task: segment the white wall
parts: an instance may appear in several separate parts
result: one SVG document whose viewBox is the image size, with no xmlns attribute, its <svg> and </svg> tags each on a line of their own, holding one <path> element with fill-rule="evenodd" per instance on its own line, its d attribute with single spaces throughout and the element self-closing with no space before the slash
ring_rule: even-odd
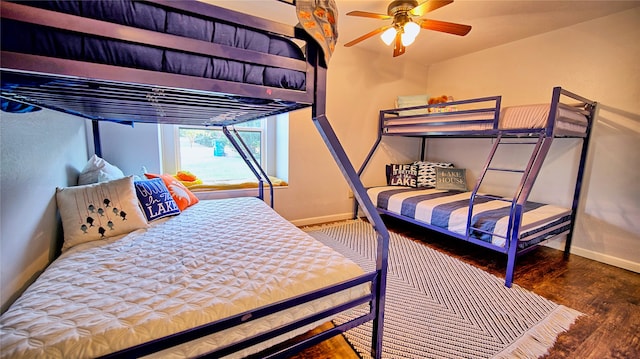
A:
<svg viewBox="0 0 640 359">
<path fill-rule="evenodd" d="M 132 126 L 108 122 L 99 122 L 102 152 L 102 157 L 109 162 L 115 164 L 127 175 L 142 175 L 142 166 L 145 166 L 150 173 L 160 173 L 161 169 L 162 158 L 160 148 L 160 142 L 158 126 L 154 124 L 138 123 Z M 93 153 L 93 143 L 89 152 Z"/>
<path fill-rule="evenodd" d="M 54 256 L 61 229 L 58 219 L 55 198 L 56 186 L 64 187 L 77 184 L 77 176 L 87 162 L 85 127 L 85 121 L 76 117 L 61 114 L 51 111 L 43 110 L 32 114 L 0 114 L 0 155 L 1 159 L 0 178 L 0 285 L 1 312 L 15 299 L 14 294 L 22 290 L 49 262 Z"/>
<path fill-rule="evenodd" d="M 600 103 L 591 142 L 572 249 L 573 253 L 640 272 L 640 184 L 640 76 L 640 9 L 636 8 L 609 16 L 433 65 L 429 70 L 428 92 L 451 94 L 457 99 L 494 95 L 503 95 L 503 106 L 532 103 L 549 102 L 553 86 L 560 86 Z M 571 139 L 555 141 L 552 150 L 532 198 L 570 206 L 569 182 L 575 172 L 578 141 Z M 429 154 L 439 159 L 451 160 L 459 166 L 472 169 L 472 180 L 481 168 L 490 140 L 431 140 L 428 147 Z"/>
<path fill-rule="evenodd" d="M 378 114 L 380 109 L 393 107 L 395 98 L 401 94 L 417 94 L 425 92 L 420 82 L 407 84 L 405 79 L 413 73 L 426 73 L 425 68 L 415 64 L 398 64 L 389 56 L 382 56 L 354 48 L 347 49 L 339 47 L 332 56 L 328 71 L 327 100 L 327 117 L 355 168 L 359 168 L 375 140 L 378 129 Z M 352 210 L 352 199 L 348 199 L 349 188 L 311 119 L 311 110 L 305 109 L 290 114 L 289 160 L 289 188 L 276 191 L 275 208 L 281 215 L 298 225 L 350 218 Z M 381 146 L 373 162 L 363 177 L 365 182 L 384 182 L 384 164 L 393 161 L 405 162 L 418 158 L 419 154 L 418 146 L 410 139 L 390 139 Z"/>
</svg>

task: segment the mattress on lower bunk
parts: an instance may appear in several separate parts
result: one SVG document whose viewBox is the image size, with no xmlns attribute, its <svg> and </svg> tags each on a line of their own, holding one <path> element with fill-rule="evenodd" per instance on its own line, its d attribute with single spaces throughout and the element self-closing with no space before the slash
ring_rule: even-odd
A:
<svg viewBox="0 0 640 359">
<path fill-rule="evenodd" d="M 1 317 L 2 357 L 46 357 L 69 358 L 95 357 L 207 323 L 361 275 L 363 270 L 351 261 L 298 229 L 255 197 L 203 201 L 185 210 L 179 215 L 152 225 L 149 229 L 135 231 L 123 237 L 81 244 L 68 250 L 52 264 Z M 296 319 L 371 292 L 368 285 L 361 285 L 286 311 L 228 329 L 199 341 L 197 346 L 192 342 L 157 354 L 161 357 L 189 357 Z"/>
<path fill-rule="evenodd" d="M 156 71 L 298 90 L 304 90 L 306 78 L 304 72 L 251 64 L 130 43 L 87 36 L 9 20 L 2 20 L 2 50 L 56 57 Z M 45 1 L 31 2 L 27 4 L 42 8 L 159 32 L 265 53 L 296 59 L 305 59 L 301 49 L 293 42 L 283 37 L 255 31 L 245 28 L 170 11 L 158 6 L 141 2 L 104 0 L 91 2 L 75 0 L 71 1 Z"/>
<path fill-rule="evenodd" d="M 467 230 L 468 209 L 471 192 L 463 192 L 439 190 L 431 188 L 416 188 L 393 186 L 383 186 L 368 189 L 368 195 L 377 207 L 391 213 L 452 232 L 458 235 L 466 236 Z M 522 220 L 519 242 L 517 247 L 524 248 L 540 242 L 549 236 L 559 234 L 568 230 L 571 210 L 561 207 L 533 202 L 527 202 Z M 472 231 L 472 238 L 491 243 L 496 246 L 505 247 L 505 239 L 509 222 L 509 211 L 511 202 L 481 198 L 477 197 L 471 227 L 489 231 L 492 235 L 477 231 Z"/>
<path fill-rule="evenodd" d="M 405 118 L 391 118 L 385 121 L 386 128 L 385 133 L 440 133 L 474 131 L 488 131 L 496 129 L 494 123 L 495 111 L 483 111 L 485 112 L 467 113 L 459 114 L 455 112 L 439 113 L 434 116 L 428 116 Z M 551 104 L 537 104 L 535 105 L 526 105 L 505 107 L 501 110 L 497 129 L 546 129 L 551 107 Z M 568 132 L 582 134 L 586 133 L 588 122 L 586 115 L 562 107 L 558 107 L 556 116 L 555 129 Z"/>
</svg>

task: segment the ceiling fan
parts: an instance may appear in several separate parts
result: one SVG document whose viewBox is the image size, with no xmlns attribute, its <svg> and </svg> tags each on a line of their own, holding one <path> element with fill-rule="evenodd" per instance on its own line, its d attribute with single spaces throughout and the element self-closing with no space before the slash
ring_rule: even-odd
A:
<svg viewBox="0 0 640 359">
<path fill-rule="evenodd" d="M 419 4 L 416 0 L 393 0 L 388 7 L 387 15 L 362 11 L 350 11 L 347 15 L 387 20 L 392 19 L 392 23 L 381 27 L 370 32 L 347 43 L 343 46 L 349 47 L 378 34 L 382 34 L 381 38 L 388 45 L 394 42 L 394 48 L 393 57 L 399 56 L 405 53 L 405 47 L 410 45 L 422 29 L 437 31 L 461 36 L 465 36 L 471 29 L 471 26 L 442 21 L 418 18 L 425 14 L 447 5 L 453 2 L 453 0 L 427 0 Z"/>
</svg>

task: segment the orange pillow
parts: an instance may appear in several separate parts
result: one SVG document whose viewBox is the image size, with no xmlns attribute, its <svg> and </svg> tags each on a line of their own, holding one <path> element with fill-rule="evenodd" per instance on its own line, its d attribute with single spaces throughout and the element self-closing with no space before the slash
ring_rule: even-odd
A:
<svg viewBox="0 0 640 359">
<path fill-rule="evenodd" d="M 181 181 L 192 182 L 198 180 L 197 176 L 187 171 L 178 171 L 176 175 L 174 177 Z"/>
<path fill-rule="evenodd" d="M 167 187 L 178 207 L 181 211 L 192 205 L 193 205 L 199 202 L 199 199 L 177 179 L 171 175 L 165 174 L 160 175 L 156 174 L 145 173 L 145 176 L 150 179 L 155 178 L 161 178 Z"/>
</svg>

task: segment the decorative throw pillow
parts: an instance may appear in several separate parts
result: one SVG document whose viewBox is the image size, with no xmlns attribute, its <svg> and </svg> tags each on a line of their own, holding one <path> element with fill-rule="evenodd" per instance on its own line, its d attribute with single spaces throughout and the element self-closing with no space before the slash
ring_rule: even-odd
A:
<svg viewBox="0 0 640 359">
<path fill-rule="evenodd" d="M 145 176 L 150 179 L 157 178 L 161 178 L 164 182 L 174 200 L 177 204 L 180 211 L 182 211 L 190 206 L 195 204 L 199 202 L 199 199 L 177 179 L 171 175 L 167 174 L 155 174 L 145 173 Z"/>
<path fill-rule="evenodd" d="M 423 94 L 425 95 L 400 96 L 397 97 L 396 102 L 396 108 L 402 108 L 419 106 L 428 105 L 429 95 Z M 405 116 L 422 114 L 426 114 L 429 112 L 427 108 L 422 109 L 404 111 L 400 111 L 399 114 L 401 116 Z"/>
<path fill-rule="evenodd" d="M 165 217 L 179 214 L 180 210 L 164 182 L 161 178 L 153 178 L 155 179 L 134 181 L 135 188 L 137 197 L 142 207 L 144 214 L 149 222 Z"/>
<path fill-rule="evenodd" d="M 466 169 L 454 168 L 446 168 L 436 167 L 436 189 L 441 190 L 448 190 L 467 191 L 466 173 Z"/>
<path fill-rule="evenodd" d="M 147 222 L 139 207 L 138 200 L 135 193 L 132 176 L 116 180 L 81 186 L 61 188 L 56 188 L 56 200 L 62 221 L 64 236 L 63 251 L 81 243 L 102 239 L 130 232 L 148 226 Z"/>
<path fill-rule="evenodd" d="M 418 167 L 417 174 L 417 187 L 435 188 L 436 184 L 436 168 L 452 168 L 454 167 L 452 163 L 442 163 L 421 161 L 417 161 L 413 163 Z"/>
<path fill-rule="evenodd" d="M 386 166 L 387 184 L 391 186 L 399 186 L 416 187 L 417 182 L 417 166 L 412 164 L 390 164 Z"/>
<path fill-rule="evenodd" d="M 88 161 L 78 178 L 78 185 L 83 185 L 118 179 L 125 177 L 124 173 L 120 169 L 94 154 Z"/>
</svg>

